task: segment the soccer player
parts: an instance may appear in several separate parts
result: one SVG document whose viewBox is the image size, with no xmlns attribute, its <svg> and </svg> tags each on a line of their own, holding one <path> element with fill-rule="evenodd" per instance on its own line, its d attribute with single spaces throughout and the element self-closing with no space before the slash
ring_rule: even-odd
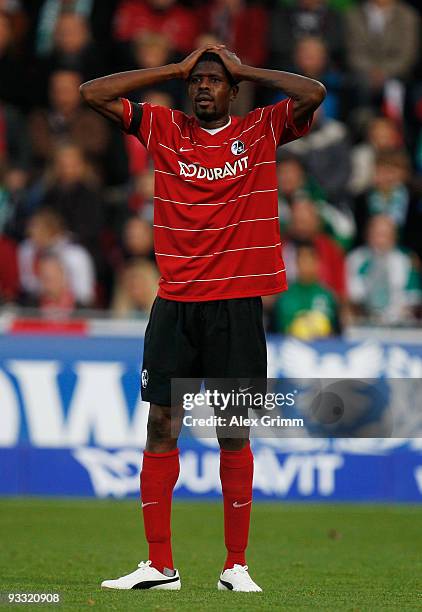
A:
<svg viewBox="0 0 422 612">
<path fill-rule="evenodd" d="M 141 494 L 146 538 L 149 545 L 149 561 L 140 563 L 135 571 L 118 579 L 104 581 L 101 587 L 115 589 L 181 589 L 180 575 L 173 565 L 170 528 L 172 495 L 179 473 L 179 455 L 176 436 L 172 435 L 171 378 L 266 377 L 266 345 L 262 319 L 262 295 L 276 294 L 287 288 L 279 228 L 276 167 L 276 147 L 307 134 L 313 114 L 326 95 L 322 83 L 295 74 L 246 66 L 222 45 L 210 45 L 193 52 L 181 62 L 156 68 L 130 71 L 99 78 L 81 85 L 81 95 L 93 109 L 119 124 L 124 131 L 137 137 L 147 149 L 155 165 L 154 226 L 155 252 L 161 276 L 145 337 L 142 377 L 142 398 L 150 403 L 147 440 L 141 475 Z M 253 459 L 247 434 L 243 437 L 227 437 L 218 433 L 220 446 L 220 473 L 224 504 L 224 526 L 227 555 L 217 589 L 249 592 L 262 590 L 249 575 L 245 559 L 252 501 Z M 186 81 L 194 116 L 155 105 L 131 102 L 125 97 L 129 92 L 175 78 Z M 287 98 L 271 106 L 255 109 L 243 118 L 230 116 L 230 108 L 242 80 L 277 89 Z"/>
</svg>

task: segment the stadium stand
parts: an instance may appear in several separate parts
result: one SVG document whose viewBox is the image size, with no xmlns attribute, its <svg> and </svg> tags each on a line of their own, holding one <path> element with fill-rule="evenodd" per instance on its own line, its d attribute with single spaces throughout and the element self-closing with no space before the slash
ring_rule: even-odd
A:
<svg viewBox="0 0 422 612">
<path fill-rule="evenodd" d="M 133 137 L 124 135 L 85 106 L 77 90 L 82 81 L 116 71 L 177 61 L 204 40 L 220 41 L 236 50 L 244 62 L 271 68 L 294 71 L 322 80 L 329 92 L 308 136 L 283 148 L 280 158 L 280 217 L 289 276 L 297 290 L 296 266 L 299 248 L 305 267 L 308 255 L 316 254 L 315 286 L 333 301 L 333 320 L 323 335 L 336 333 L 355 322 L 395 326 L 421 324 L 422 196 L 422 73 L 420 4 L 399 0 L 261 0 L 165 0 L 90 2 L 37 0 L 29 3 L 0 1 L 0 245 L 5 263 L 0 274 L 0 306 L 9 309 L 37 305 L 44 313 L 61 308 L 67 317 L 86 305 L 111 316 L 139 318 L 148 314 L 158 278 L 152 247 L 152 167 L 147 153 Z M 134 92 L 132 97 L 189 111 L 182 83 L 168 82 L 148 91 Z M 34 223 L 60 217 L 60 234 L 42 254 L 33 247 Z M 243 85 L 236 113 L 276 101 L 274 92 Z M 288 298 L 264 300 L 269 329 L 285 331 L 290 326 L 279 320 Z M 382 267 L 385 252 L 402 275 L 401 287 Z M 72 286 L 77 279 L 71 267 L 79 257 L 84 271 L 84 289 Z M 371 262 L 378 284 L 367 291 Z M 308 249 L 303 248 L 302 240 L 311 241 Z M 22 261 L 26 257 L 26 272 L 22 274 Z M 31 247 L 33 264 L 27 262 Z"/>
</svg>

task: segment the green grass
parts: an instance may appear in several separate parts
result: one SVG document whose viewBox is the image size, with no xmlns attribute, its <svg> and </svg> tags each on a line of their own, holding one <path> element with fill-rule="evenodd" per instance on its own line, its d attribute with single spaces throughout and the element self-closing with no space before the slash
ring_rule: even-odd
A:
<svg viewBox="0 0 422 612">
<path fill-rule="evenodd" d="M 155 591 L 103 592 L 98 586 L 102 579 L 116 577 L 133 570 L 139 560 L 148 558 L 139 507 L 136 501 L 81 501 L 29 499 L 21 500 L 0 500 L 0 592 L 60 592 L 62 597 L 61 610 L 97 609 L 126 611 L 135 610 L 170 612 L 178 610 L 232 612 L 271 610 L 295 611 L 314 610 L 367 612 L 386 611 L 413 611 L 422 609 L 422 510 L 415 506 L 398 506 L 254 504 L 248 560 L 253 578 L 265 589 L 263 594 L 238 594 L 216 591 L 216 584 L 224 557 L 222 533 L 222 509 L 219 503 L 175 503 L 173 525 L 175 558 L 182 575 L 182 590 L 178 592 Z"/>
</svg>

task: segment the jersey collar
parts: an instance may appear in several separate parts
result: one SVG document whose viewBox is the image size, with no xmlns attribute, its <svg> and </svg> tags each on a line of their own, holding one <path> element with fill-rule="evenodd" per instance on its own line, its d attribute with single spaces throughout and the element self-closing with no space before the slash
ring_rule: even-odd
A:
<svg viewBox="0 0 422 612">
<path fill-rule="evenodd" d="M 232 122 L 232 118 L 230 115 L 227 123 L 219 128 L 214 128 L 216 129 L 212 130 L 211 131 L 201 126 L 199 126 L 200 129 L 204 131 L 211 136 L 213 136 L 221 132 L 230 126 Z"/>
</svg>

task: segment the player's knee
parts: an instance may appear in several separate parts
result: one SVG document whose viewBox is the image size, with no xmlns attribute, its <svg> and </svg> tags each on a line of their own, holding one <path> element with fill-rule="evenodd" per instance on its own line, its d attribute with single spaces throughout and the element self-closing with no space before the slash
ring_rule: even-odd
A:
<svg viewBox="0 0 422 612">
<path fill-rule="evenodd" d="M 147 430 L 147 449 L 151 452 L 159 451 L 157 452 L 169 451 L 175 448 L 177 444 L 177 436 L 172 435 L 172 417 L 170 409 L 157 406 L 151 406 L 148 419 Z"/>
<path fill-rule="evenodd" d="M 165 440 L 171 437 L 171 419 L 167 413 L 155 411 L 151 411 L 148 419 L 147 432 L 148 438 L 154 441 L 160 441 Z"/>
</svg>

